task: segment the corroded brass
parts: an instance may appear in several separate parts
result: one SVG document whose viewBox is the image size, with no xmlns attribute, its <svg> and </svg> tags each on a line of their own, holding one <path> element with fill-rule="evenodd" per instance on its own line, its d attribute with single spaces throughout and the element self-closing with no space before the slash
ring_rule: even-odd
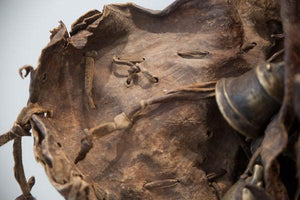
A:
<svg viewBox="0 0 300 200">
<path fill-rule="evenodd" d="M 230 125 L 236 130 L 244 135 L 252 138 L 256 137 L 262 133 L 266 125 L 279 108 L 282 100 L 284 90 L 283 85 L 284 68 L 283 63 L 276 63 L 274 64 L 269 63 L 257 66 L 256 68 L 238 77 L 220 79 L 216 86 L 216 98 L 218 106 L 223 116 Z"/>
</svg>

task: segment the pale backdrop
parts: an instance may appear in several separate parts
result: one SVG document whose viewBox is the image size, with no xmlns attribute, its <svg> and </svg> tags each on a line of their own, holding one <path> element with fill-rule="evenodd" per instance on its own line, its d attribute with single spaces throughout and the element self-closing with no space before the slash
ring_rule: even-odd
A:
<svg viewBox="0 0 300 200">
<path fill-rule="evenodd" d="M 111 3 L 124 3 L 128 1 L 124 0 L 63 0 L 0 0 L 0 22 L 1 26 L 0 33 L 0 64 L 1 68 L 0 75 L 0 90 L 1 94 L 0 107 L 0 135 L 9 130 L 21 109 L 25 106 L 28 98 L 29 79 L 22 80 L 18 74 L 18 68 L 25 64 L 29 64 L 35 67 L 41 51 L 49 41 L 50 30 L 58 25 L 58 21 L 62 20 L 69 30 L 72 23 L 81 15 L 92 9 L 102 10 L 103 5 Z M 51 186 L 42 167 L 35 161 L 33 153 L 33 137 L 27 137 L 23 139 L 23 151 L 25 171 L 27 178 L 33 175 L 36 177 L 36 183 L 32 190 L 32 194 L 39 200 L 63 200 L 62 196 Z M 13 174 L 12 142 L 9 143 L 0 148 L 0 200 L 12 200 L 22 193 L 15 180 Z M 144 7 L 159 10 L 163 9 L 174 0 L 133 0 L 132 2 Z"/>
</svg>

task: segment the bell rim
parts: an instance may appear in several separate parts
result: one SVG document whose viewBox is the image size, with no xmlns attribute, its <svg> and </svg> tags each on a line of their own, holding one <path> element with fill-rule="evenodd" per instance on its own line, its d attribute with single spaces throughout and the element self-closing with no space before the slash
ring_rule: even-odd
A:
<svg viewBox="0 0 300 200">
<path fill-rule="evenodd" d="M 222 78 L 217 82 L 216 87 L 216 101 L 219 109 L 223 117 L 226 121 L 234 130 L 247 137 L 254 138 L 258 137 L 260 134 L 259 128 L 254 125 L 247 120 L 234 106 L 229 97 L 224 86 L 225 86 L 226 80 L 228 80 L 229 79 Z M 238 123 L 234 120 L 231 120 L 232 116 L 228 115 L 223 106 L 225 102 L 226 103 L 233 113 L 239 116 L 247 125 L 247 130 L 251 130 L 249 131 L 244 131 L 240 125 L 240 123 Z"/>
</svg>

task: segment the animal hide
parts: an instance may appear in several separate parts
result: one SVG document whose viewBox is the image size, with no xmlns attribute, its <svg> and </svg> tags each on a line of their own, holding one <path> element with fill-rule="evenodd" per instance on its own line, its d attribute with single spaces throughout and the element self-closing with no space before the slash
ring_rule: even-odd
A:
<svg viewBox="0 0 300 200">
<path fill-rule="evenodd" d="M 30 93 L 28 103 L 17 124 L 25 133 L 16 135 L 17 131 L 7 136 L 6 140 L 25 135 L 32 128 L 34 139 L 34 149 L 36 160 L 42 164 L 53 186 L 68 200 L 84 199 L 97 200 L 139 199 L 143 200 L 166 199 L 203 199 L 212 200 L 220 198 L 239 179 L 251 156 L 244 138 L 230 127 L 219 112 L 214 96 L 214 87 L 217 80 L 226 77 L 238 76 L 262 63 L 283 47 L 283 39 L 277 36 L 282 34 L 280 7 L 275 0 L 178 0 L 162 11 L 152 11 L 133 4 L 114 4 L 105 6 L 103 11 L 91 10 L 79 18 L 68 32 L 62 21 L 57 28 L 52 30 L 49 44 L 43 49 L 36 70 L 27 65 L 21 69 L 31 74 Z M 30 196 L 30 184 L 23 180 L 24 193 Z M 261 195 L 262 190 L 252 189 Z"/>
</svg>

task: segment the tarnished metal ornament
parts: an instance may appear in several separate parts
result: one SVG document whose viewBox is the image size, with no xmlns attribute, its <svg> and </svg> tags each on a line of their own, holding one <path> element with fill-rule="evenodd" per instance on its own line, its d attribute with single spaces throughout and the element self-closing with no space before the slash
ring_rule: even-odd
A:
<svg viewBox="0 0 300 200">
<path fill-rule="evenodd" d="M 246 187 L 250 185 L 256 187 L 262 188 L 263 182 L 263 166 L 256 164 L 254 167 L 252 176 L 245 178 L 246 179 L 241 178 L 228 190 L 222 198 L 222 200 L 231 200 L 240 199 L 237 197 L 241 196 L 242 200 L 251 200 L 258 199 L 254 197 L 250 190 L 249 191 Z"/>
<path fill-rule="evenodd" d="M 263 131 L 269 121 L 279 108 L 283 97 L 284 87 L 283 89 L 284 69 L 283 63 L 278 63 L 274 64 L 268 63 L 266 64 L 257 66 L 256 68 L 238 77 L 228 78 L 223 78 L 219 80 L 216 86 L 216 98 L 218 106 L 223 116 L 232 127 L 243 135 L 253 138 L 259 136 Z"/>
</svg>

